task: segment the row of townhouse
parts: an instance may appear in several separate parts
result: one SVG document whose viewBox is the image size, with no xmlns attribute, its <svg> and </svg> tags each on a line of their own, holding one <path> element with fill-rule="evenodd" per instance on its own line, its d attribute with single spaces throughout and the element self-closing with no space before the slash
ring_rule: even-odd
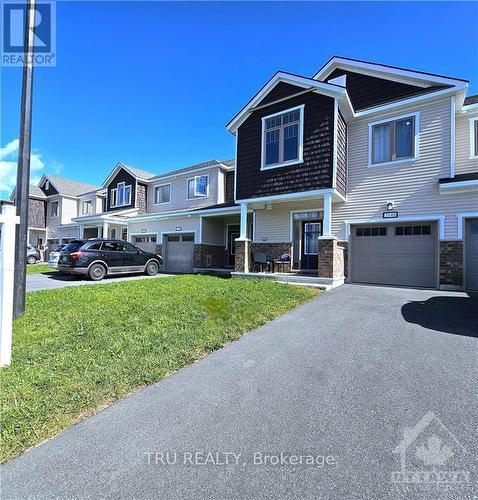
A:
<svg viewBox="0 0 478 500">
<path fill-rule="evenodd" d="M 100 188 L 45 175 L 31 191 L 30 241 L 45 241 L 51 246 L 79 237 L 123 237 L 143 248 L 162 252 L 166 270 L 189 272 L 201 268 L 233 267 L 237 273 L 250 273 L 252 252 L 264 252 L 271 260 L 290 253 L 292 271 L 312 273 L 331 285 L 352 282 L 457 289 L 478 289 L 478 96 L 467 96 L 468 82 L 461 79 L 333 56 L 312 78 L 278 71 L 226 125 L 236 140 L 235 161 L 210 161 L 157 176 L 119 162 Z"/>
</svg>

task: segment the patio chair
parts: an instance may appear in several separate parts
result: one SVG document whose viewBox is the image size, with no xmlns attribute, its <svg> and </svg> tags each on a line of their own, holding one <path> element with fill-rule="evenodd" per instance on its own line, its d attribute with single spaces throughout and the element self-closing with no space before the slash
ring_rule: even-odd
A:
<svg viewBox="0 0 478 500">
<path fill-rule="evenodd" d="M 265 268 L 265 272 L 267 272 L 271 269 L 272 261 L 268 260 L 266 254 L 263 252 L 253 252 L 252 255 L 252 266 L 251 268 L 253 272 L 256 271 L 257 273 L 257 269 L 258 267 L 261 272 L 264 272 L 264 268 Z"/>
</svg>

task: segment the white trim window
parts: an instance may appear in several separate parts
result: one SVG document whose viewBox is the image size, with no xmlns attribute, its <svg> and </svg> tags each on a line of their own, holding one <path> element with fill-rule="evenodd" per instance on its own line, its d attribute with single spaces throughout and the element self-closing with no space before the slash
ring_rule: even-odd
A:
<svg viewBox="0 0 478 500">
<path fill-rule="evenodd" d="M 296 164 L 303 162 L 303 138 L 304 116 L 304 105 L 300 106 L 276 113 L 262 118 L 262 151 L 261 170 Z"/>
<path fill-rule="evenodd" d="M 59 206 L 59 202 L 57 201 L 53 201 L 51 202 L 50 211 L 50 217 L 57 217 L 58 215 Z"/>
<path fill-rule="evenodd" d="M 470 127 L 470 159 L 478 159 L 478 117 L 474 117 L 469 119 Z"/>
<path fill-rule="evenodd" d="M 82 202 L 82 215 L 87 215 L 92 213 L 92 201 L 90 200 L 86 200 Z"/>
<path fill-rule="evenodd" d="M 369 123 L 369 167 L 413 161 L 418 158 L 419 113 L 412 113 L 414 114 L 400 116 L 385 120 Z"/>
<path fill-rule="evenodd" d="M 110 203 L 110 207 L 118 207 L 127 206 L 131 204 L 131 195 L 132 185 L 125 185 L 125 181 L 120 183 L 118 183 L 116 188 L 114 188 L 110 191 L 111 195 Z"/>
<path fill-rule="evenodd" d="M 167 204 L 171 202 L 171 184 L 162 184 L 164 185 L 159 185 L 154 187 L 154 204 L 157 205 L 163 204 Z"/>
<path fill-rule="evenodd" d="M 209 189 L 209 175 L 202 175 L 200 176 L 196 176 L 187 180 L 187 198 L 191 199 L 203 197 L 207 197 Z"/>
</svg>

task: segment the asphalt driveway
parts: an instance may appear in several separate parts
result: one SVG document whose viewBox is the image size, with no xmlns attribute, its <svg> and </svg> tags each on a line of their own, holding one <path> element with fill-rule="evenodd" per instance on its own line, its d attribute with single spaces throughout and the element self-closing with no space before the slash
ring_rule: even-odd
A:
<svg viewBox="0 0 478 500">
<path fill-rule="evenodd" d="M 477 463 L 478 299 L 459 293 L 347 285 L 327 293 L 160 382 L 108 408 L 2 467 L 2 498 L 141 498 L 324 498 L 351 499 L 374 498 L 472 498 L 477 494 Z M 395 472 L 432 470 L 462 475 L 451 484 L 424 483 L 406 485 Z M 403 467 L 395 450 L 404 452 Z"/>
<path fill-rule="evenodd" d="M 48 273 L 29 274 L 26 278 L 26 291 L 29 292 L 48 289 L 54 289 L 63 288 L 71 286 L 76 286 L 96 284 L 104 284 L 113 283 L 119 281 L 126 281 L 140 279 L 150 278 L 152 277 L 141 274 L 109 276 L 102 281 L 95 282 L 83 277 L 64 274 L 56 272 L 52 272 Z M 171 274 L 159 273 L 152 278 L 156 278 L 161 278 L 171 276 Z"/>
</svg>

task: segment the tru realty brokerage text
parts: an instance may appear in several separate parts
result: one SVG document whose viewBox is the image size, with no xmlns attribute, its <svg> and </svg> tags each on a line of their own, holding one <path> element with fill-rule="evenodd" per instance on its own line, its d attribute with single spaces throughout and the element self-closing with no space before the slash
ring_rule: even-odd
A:
<svg viewBox="0 0 478 500">
<path fill-rule="evenodd" d="M 163 452 L 144 452 L 148 466 L 171 466 L 175 465 L 192 466 L 244 466 L 248 465 L 261 466 L 305 466 L 322 468 L 328 466 L 333 466 L 337 465 L 337 457 L 333 455 L 317 454 L 306 454 L 290 453 L 282 451 L 274 453 L 269 452 L 257 451 L 249 453 L 230 451 L 167 451 Z"/>
</svg>

